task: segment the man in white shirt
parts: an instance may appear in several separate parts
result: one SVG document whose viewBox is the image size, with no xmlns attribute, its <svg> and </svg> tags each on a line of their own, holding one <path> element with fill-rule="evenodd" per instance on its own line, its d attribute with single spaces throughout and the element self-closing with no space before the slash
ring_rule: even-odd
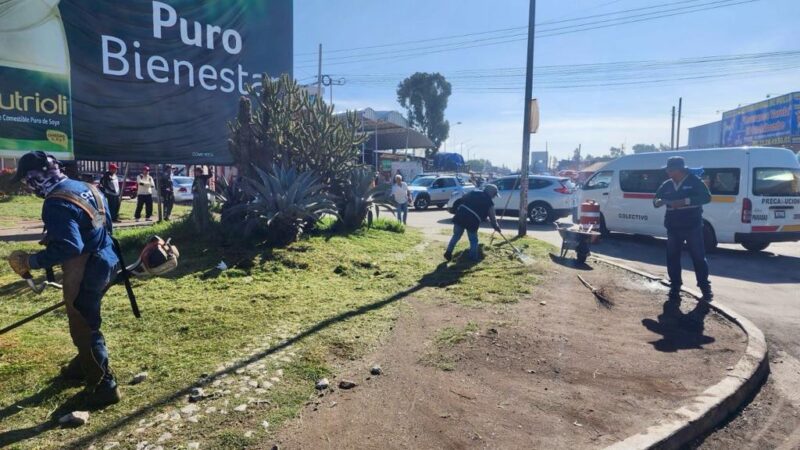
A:
<svg viewBox="0 0 800 450">
<path fill-rule="evenodd" d="M 137 222 L 140 220 L 141 216 L 142 207 L 145 206 L 145 213 L 146 221 L 151 221 L 153 206 L 153 200 L 152 195 L 155 184 L 154 180 L 150 175 L 150 170 L 149 166 L 144 166 L 142 173 L 137 176 L 137 204 L 134 216 Z"/>
<path fill-rule="evenodd" d="M 395 181 L 392 186 L 392 195 L 397 205 L 397 216 L 398 220 L 405 224 L 407 222 L 408 208 L 411 201 L 411 194 L 407 184 L 403 180 L 402 175 L 398 174 L 395 177 Z"/>
</svg>

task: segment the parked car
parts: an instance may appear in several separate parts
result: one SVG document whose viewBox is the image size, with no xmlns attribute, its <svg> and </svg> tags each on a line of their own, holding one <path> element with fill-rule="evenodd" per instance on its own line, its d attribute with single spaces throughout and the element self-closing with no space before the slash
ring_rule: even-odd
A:
<svg viewBox="0 0 800 450">
<path fill-rule="evenodd" d="M 568 217 L 574 214 L 577 207 L 577 196 L 574 183 L 568 178 L 551 176 L 529 175 L 528 203 L 527 209 L 530 222 L 534 224 L 552 223 L 561 218 Z M 494 199 L 495 209 L 498 215 L 518 215 L 520 206 L 520 175 L 498 178 L 494 183 L 498 188 L 499 196 Z M 453 214 L 460 204 L 461 195 L 453 195 L 448 204 L 448 210 Z"/>
<path fill-rule="evenodd" d="M 445 176 L 434 176 L 418 177 L 409 184 L 409 189 L 412 196 L 412 202 L 416 210 L 426 210 L 430 205 L 435 205 L 440 208 L 444 208 L 447 204 L 454 192 L 467 192 L 475 189 L 475 186 L 469 183 L 462 178 L 455 176 L 447 175 Z"/>
<path fill-rule="evenodd" d="M 581 201 L 595 200 L 600 206 L 601 232 L 606 233 L 610 231 L 663 237 L 667 234 L 663 224 L 665 208 L 654 208 L 652 203 L 656 190 L 668 178 L 663 167 L 670 156 L 681 156 L 685 158 L 687 166 L 702 172 L 700 176 L 709 188 L 712 198 L 710 203 L 704 206 L 704 242 L 707 250 L 712 250 L 720 243 L 738 243 L 750 251 L 763 251 L 771 242 L 800 241 L 800 164 L 791 150 L 762 147 L 745 147 L 636 154 L 622 157 L 609 163 L 587 180 L 580 191 Z"/>
</svg>

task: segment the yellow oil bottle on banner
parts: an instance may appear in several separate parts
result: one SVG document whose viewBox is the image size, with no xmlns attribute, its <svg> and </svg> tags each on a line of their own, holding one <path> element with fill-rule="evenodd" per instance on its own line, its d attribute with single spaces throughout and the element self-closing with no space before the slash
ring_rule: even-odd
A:
<svg viewBox="0 0 800 450">
<path fill-rule="evenodd" d="M 18 157 L 28 151 L 42 150 L 62 159 L 73 159 L 73 143 L 69 51 L 62 21 L 58 8 L 59 0 L 6 0 L 0 3 L 0 156 Z"/>
</svg>

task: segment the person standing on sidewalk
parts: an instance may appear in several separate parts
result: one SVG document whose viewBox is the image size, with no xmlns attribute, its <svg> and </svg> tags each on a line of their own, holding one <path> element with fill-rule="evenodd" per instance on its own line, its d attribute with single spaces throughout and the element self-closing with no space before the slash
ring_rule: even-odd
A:
<svg viewBox="0 0 800 450">
<path fill-rule="evenodd" d="M 404 224 L 407 222 L 408 210 L 411 199 L 411 194 L 407 184 L 403 179 L 402 175 L 396 174 L 394 183 L 393 183 L 391 192 L 394 199 L 397 204 L 397 219 Z"/>
<path fill-rule="evenodd" d="M 152 195 L 155 185 L 154 179 L 150 176 L 150 170 L 149 166 L 144 166 L 142 173 L 137 176 L 137 204 L 134 215 L 136 223 L 140 220 L 143 205 L 145 208 L 145 213 L 146 221 L 152 221 L 153 201 Z"/>
<path fill-rule="evenodd" d="M 702 205 L 709 203 L 711 199 L 710 191 L 700 178 L 689 172 L 682 157 L 676 156 L 669 158 L 664 168 L 669 178 L 657 190 L 653 203 L 656 208 L 666 205 L 665 220 L 664 224 L 667 230 L 667 267 L 670 280 L 670 298 L 679 298 L 682 282 L 681 251 L 685 241 L 692 259 L 697 282 L 705 301 L 711 301 L 713 297 L 709 280 L 709 269 L 705 254 L 703 230 Z"/>
<path fill-rule="evenodd" d="M 474 261 L 478 261 L 479 257 L 478 244 L 479 246 L 478 230 L 481 223 L 488 218 L 490 223 L 495 230 L 499 232 L 500 228 L 496 218 L 493 199 L 498 196 L 498 187 L 493 184 L 487 184 L 482 191 L 476 190 L 465 194 L 453 218 L 453 235 L 447 247 L 444 257 L 448 262 L 452 259 L 454 248 L 466 230 L 470 244 L 469 257 Z"/>
<path fill-rule="evenodd" d="M 100 191 L 104 194 L 109 205 L 109 211 L 113 222 L 119 222 L 119 212 L 121 204 L 121 197 L 122 189 L 117 176 L 118 166 L 114 163 L 110 163 L 108 169 L 100 180 Z"/>
<path fill-rule="evenodd" d="M 93 185 L 70 179 L 60 171 L 60 162 L 50 155 L 39 151 L 24 154 L 18 162 L 15 180 L 22 181 L 39 197 L 44 198 L 42 217 L 46 230 L 45 249 L 31 254 L 20 250 L 12 251 L 7 260 L 14 272 L 24 278 L 31 278 L 31 269 L 43 269 L 58 265 L 63 269 L 62 293 L 66 306 L 70 334 L 78 353 L 61 371 L 61 377 L 67 380 L 86 382 L 85 394 L 91 407 L 100 407 L 119 402 L 120 395 L 114 375 L 109 366 L 109 355 L 101 328 L 101 302 L 107 288 L 118 268 L 119 260 L 112 246 L 112 226 L 108 206 L 102 194 Z"/>
<path fill-rule="evenodd" d="M 164 220 L 169 221 L 175 201 L 173 185 L 173 176 L 172 167 L 170 164 L 166 164 L 163 169 L 159 182 L 159 187 L 164 209 Z"/>
</svg>

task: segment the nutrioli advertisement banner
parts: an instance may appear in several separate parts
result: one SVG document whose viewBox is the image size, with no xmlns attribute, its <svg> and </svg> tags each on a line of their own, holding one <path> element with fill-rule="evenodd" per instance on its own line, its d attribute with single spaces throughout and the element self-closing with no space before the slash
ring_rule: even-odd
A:
<svg viewBox="0 0 800 450">
<path fill-rule="evenodd" d="M 61 158 L 223 164 L 231 162 L 227 149 L 228 122 L 236 116 L 238 97 L 245 94 L 247 84 L 258 89 L 263 73 L 275 77 L 292 71 L 292 0 L 125 0 L 7 0 L 0 3 L 0 156 L 18 156 L 30 150 L 45 150 Z"/>
</svg>

